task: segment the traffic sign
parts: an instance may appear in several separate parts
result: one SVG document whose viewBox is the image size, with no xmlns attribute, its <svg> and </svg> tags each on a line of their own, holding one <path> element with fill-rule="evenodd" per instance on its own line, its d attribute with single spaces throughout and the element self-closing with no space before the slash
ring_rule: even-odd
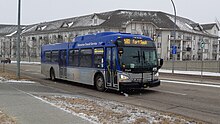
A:
<svg viewBox="0 0 220 124">
<path fill-rule="evenodd" d="M 174 46 L 173 44 L 172 49 L 172 54 L 176 54 L 177 52 L 177 46 Z"/>
</svg>

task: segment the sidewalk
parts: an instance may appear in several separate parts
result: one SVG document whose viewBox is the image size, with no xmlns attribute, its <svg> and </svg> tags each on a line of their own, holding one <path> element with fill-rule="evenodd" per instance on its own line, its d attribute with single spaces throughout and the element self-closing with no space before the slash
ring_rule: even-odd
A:
<svg viewBox="0 0 220 124">
<path fill-rule="evenodd" d="M 0 82 L 0 108 L 2 111 L 10 116 L 14 117 L 18 124 L 90 124 L 91 122 L 77 116 L 75 116 L 71 114 L 53 106 L 42 101 L 36 98 L 30 94 L 19 90 L 14 87 L 13 88 L 13 84 L 4 83 Z"/>
</svg>

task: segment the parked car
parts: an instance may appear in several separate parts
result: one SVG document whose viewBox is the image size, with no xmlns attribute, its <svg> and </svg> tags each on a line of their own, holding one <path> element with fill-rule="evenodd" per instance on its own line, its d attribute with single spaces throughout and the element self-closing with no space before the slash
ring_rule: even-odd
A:
<svg viewBox="0 0 220 124">
<path fill-rule="evenodd" d="M 1 63 L 11 63 L 11 59 L 9 58 L 5 58 L 7 59 L 1 60 Z"/>
</svg>

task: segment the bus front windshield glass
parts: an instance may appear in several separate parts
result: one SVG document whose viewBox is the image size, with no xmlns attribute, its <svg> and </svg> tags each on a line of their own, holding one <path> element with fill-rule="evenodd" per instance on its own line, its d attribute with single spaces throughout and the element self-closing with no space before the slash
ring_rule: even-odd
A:
<svg viewBox="0 0 220 124">
<path fill-rule="evenodd" d="M 121 67 L 124 69 L 129 69 L 141 71 L 153 71 L 151 70 L 155 67 L 157 67 L 157 54 L 155 49 L 143 47 L 121 47 L 120 49 L 124 50 L 123 51 L 123 53 L 119 54 L 120 62 Z"/>
</svg>

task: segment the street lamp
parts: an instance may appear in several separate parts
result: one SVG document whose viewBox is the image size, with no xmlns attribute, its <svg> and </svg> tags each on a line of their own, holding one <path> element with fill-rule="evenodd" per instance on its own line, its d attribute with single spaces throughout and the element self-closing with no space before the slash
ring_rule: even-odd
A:
<svg viewBox="0 0 220 124">
<path fill-rule="evenodd" d="M 20 15 L 21 5 L 21 0 L 18 0 L 18 22 L 17 37 L 17 71 L 16 76 L 17 74 L 17 79 L 20 79 L 20 45 L 21 39 L 20 38 L 21 32 L 20 23 L 20 19 L 21 13 Z"/>
<path fill-rule="evenodd" d="M 171 0 L 173 6 L 175 18 L 174 21 L 174 43 L 172 45 L 172 74 L 174 74 L 174 64 L 175 58 L 174 57 L 176 53 L 176 48 L 177 50 L 176 45 L 176 8 L 174 3 L 173 0 Z"/>
</svg>

